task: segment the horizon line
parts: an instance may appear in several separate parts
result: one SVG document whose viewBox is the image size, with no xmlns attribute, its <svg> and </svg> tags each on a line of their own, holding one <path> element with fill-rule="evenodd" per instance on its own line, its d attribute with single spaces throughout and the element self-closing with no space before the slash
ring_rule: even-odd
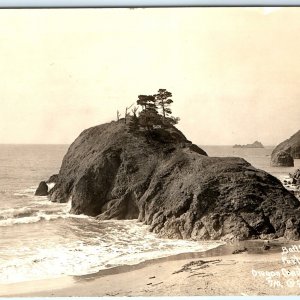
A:
<svg viewBox="0 0 300 300">
<path fill-rule="evenodd" d="M 28 145 L 42 145 L 46 146 L 48 145 L 52 146 L 51 145 L 70 145 L 74 142 L 70 143 L 0 143 L 0 145 L 20 145 L 24 146 Z M 232 147 L 236 144 L 203 144 L 193 143 L 199 146 L 228 146 Z M 278 146 L 274 144 L 272 145 L 264 145 L 264 147 L 269 147 Z M 255 148 L 258 149 L 265 149 L 263 148 Z"/>
</svg>

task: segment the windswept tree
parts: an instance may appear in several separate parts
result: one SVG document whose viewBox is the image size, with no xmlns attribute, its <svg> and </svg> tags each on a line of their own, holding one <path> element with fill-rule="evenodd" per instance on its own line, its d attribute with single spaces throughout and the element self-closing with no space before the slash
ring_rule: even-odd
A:
<svg viewBox="0 0 300 300">
<path fill-rule="evenodd" d="M 132 110 L 133 115 L 130 115 L 130 121 L 129 126 L 131 131 L 135 131 L 141 128 L 145 128 L 148 132 L 164 127 L 168 127 L 168 126 L 177 124 L 180 119 L 172 116 L 172 112 L 170 106 L 174 102 L 171 98 L 173 94 L 164 89 L 159 89 L 158 94 L 152 95 L 139 95 L 138 98 L 137 103 L 141 110 L 137 116 L 137 107 Z M 161 113 L 159 113 L 159 107 Z M 127 108 L 125 114 L 127 114 Z"/>
<path fill-rule="evenodd" d="M 157 111 L 157 108 L 155 96 L 151 95 L 139 95 L 138 97 L 137 104 L 141 106 L 142 108 L 142 110 L 146 110 Z"/>
<path fill-rule="evenodd" d="M 139 122 L 140 126 L 145 128 L 149 131 L 153 129 L 153 126 L 158 125 L 161 123 L 161 118 L 159 114 L 158 114 L 155 96 L 151 95 L 139 95 L 138 97 L 137 104 L 141 106 L 142 108 L 141 112 L 139 114 Z"/>
<path fill-rule="evenodd" d="M 178 117 L 174 117 L 172 116 L 172 112 L 170 107 L 173 102 L 172 98 L 171 100 L 172 95 L 173 94 L 165 89 L 159 89 L 157 94 L 154 95 L 157 105 L 161 108 L 162 116 L 162 120 L 164 125 L 165 125 L 169 124 L 174 125 L 178 123 L 180 119 Z"/>
<path fill-rule="evenodd" d="M 138 107 L 134 107 L 132 110 L 132 115 L 129 122 L 129 129 L 131 132 L 135 132 L 138 131 L 139 127 L 139 118 L 137 117 L 137 113 Z"/>
<path fill-rule="evenodd" d="M 163 118 L 163 122 L 165 122 L 166 118 L 170 117 L 170 116 L 172 113 L 170 106 L 173 102 L 172 98 L 171 100 L 172 95 L 173 94 L 165 89 L 159 89 L 158 92 L 159 93 L 154 95 L 154 96 L 157 102 L 158 106 L 160 106 L 162 112 Z"/>
<path fill-rule="evenodd" d="M 121 115 L 118 109 L 117 111 L 117 121 L 119 121 Z"/>
<path fill-rule="evenodd" d="M 128 110 L 135 104 L 133 104 L 128 107 L 126 107 L 125 112 L 125 124 L 126 124 L 128 116 L 130 115 L 128 112 Z"/>
</svg>

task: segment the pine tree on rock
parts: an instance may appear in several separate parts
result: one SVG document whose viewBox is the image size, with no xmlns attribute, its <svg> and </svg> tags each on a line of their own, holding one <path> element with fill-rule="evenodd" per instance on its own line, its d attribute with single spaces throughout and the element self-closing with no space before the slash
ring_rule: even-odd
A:
<svg viewBox="0 0 300 300">
<path fill-rule="evenodd" d="M 157 126 L 161 124 L 161 117 L 158 113 L 157 108 L 155 96 L 151 95 L 139 95 L 138 97 L 137 104 L 141 106 L 142 110 L 139 114 L 139 122 L 140 126 L 147 129 L 147 131 L 151 131 L 154 127 L 155 126 Z"/>
<path fill-rule="evenodd" d="M 132 111 L 133 114 L 130 119 L 129 126 L 129 130 L 130 132 L 134 132 L 138 131 L 139 127 L 139 120 L 136 113 L 137 112 L 137 108 L 134 108 Z"/>
<path fill-rule="evenodd" d="M 174 102 L 172 101 L 174 100 L 170 99 L 172 97 L 172 93 L 167 91 L 166 89 L 159 89 L 158 92 L 158 94 L 154 95 L 156 99 L 159 106 L 161 107 L 163 118 L 164 122 L 168 116 L 172 114 L 172 112 L 170 108 L 170 104 Z"/>
<path fill-rule="evenodd" d="M 172 98 L 171 100 L 172 95 L 173 94 L 165 89 L 159 89 L 157 94 L 154 95 L 155 99 L 156 99 L 157 103 L 160 107 L 162 112 L 163 124 L 167 125 L 168 124 L 174 125 L 178 123 L 179 119 L 170 115 L 172 115 L 172 112 L 170 106 L 173 102 Z"/>
</svg>

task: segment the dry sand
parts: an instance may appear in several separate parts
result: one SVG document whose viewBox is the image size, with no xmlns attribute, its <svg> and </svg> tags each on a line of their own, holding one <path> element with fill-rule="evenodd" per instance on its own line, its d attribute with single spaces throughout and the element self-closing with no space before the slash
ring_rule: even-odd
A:
<svg viewBox="0 0 300 300">
<path fill-rule="evenodd" d="M 96 275 L 60 278 L 58 279 L 38 281 L 0 286 L 0 296 L 57 296 L 175 296 L 223 295 L 300 295 L 300 275 L 285 277 L 281 274 L 276 278 L 278 286 L 271 286 L 266 277 L 254 277 L 251 270 L 281 272 L 282 268 L 289 270 L 296 270 L 300 265 L 283 265 L 281 252 L 269 250 L 258 253 L 245 252 L 237 254 L 227 254 L 232 252 L 232 248 L 224 247 L 222 256 L 214 250 L 209 255 L 193 254 L 166 258 L 140 264 L 136 266 L 122 267 L 100 272 Z M 286 285 L 292 285 L 291 278 L 296 286 L 290 287 Z M 296 254 L 300 259 L 300 253 Z"/>
</svg>

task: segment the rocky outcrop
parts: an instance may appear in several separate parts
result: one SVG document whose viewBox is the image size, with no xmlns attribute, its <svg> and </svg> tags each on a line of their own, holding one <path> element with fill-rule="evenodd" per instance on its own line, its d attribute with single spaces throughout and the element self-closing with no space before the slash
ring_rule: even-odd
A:
<svg viewBox="0 0 300 300">
<path fill-rule="evenodd" d="M 300 169 L 297 170 L 292 174 L 291 175 L 292 182 L 291 183 L 296 185 L 299 186 L 300 186 Z"/>
<path fill-rule="evenodd" d="M 293 167 L 294 165 L 294 161 L 291 155 L 287 152 L 283 150 L 281 150 L 271 155 L 271 166 L 278 167 Z"/>
<path fill-rule="evenodd" d="M 59 175 L 58 174 L 54 174 L 52 175 L 51 175 L 47 181 L 47 183 L 55 183 L 55 185 L 58 181 Z"/>
<path fill-rule="evenodd" d="M 259 237 L 286 237 L 299 240 L 300 226 L 300 205 L 298 200 L 282 186 L 279 180 L 267 173 L 256 169 L 242 158 L 226 158 L 208 157 L 204 151 L 187 140 L 183 134 L 174 127 L 154 130 L 151 134 L 144 131 L 131 132 L 123 121 L 100 125 L 83 131 L 70 147 L 63 160 L 57 183 L 50 192 L 50 200 L 56 202 L 72 201 L 71 213 L 86 214 L 102 220 L 111 219 L 127 219 L 136 218 L 150 225 L 150 229 L 163 237 L 175 238 L 212 239 L 243 239 Z"/>
<path fill-rule="evenodd" d="M 283 184 L 287 190 L 288 190 L 292 193 L 300 200 L 300 168 L 293 173 L 291 174 L 290 172 L 289 176 L 290 177 L 283 180 Z"/>
<path fill-rule="evenodd" d="M 38 187 L 35 192 L 35 196 L 47 196 L 48 194 L 48 186 L 45 181 L 41 181 Z"/>
<path fill-rule="evenodd" d="M 232 147 L 235 148 L 264 148 L 263 144 L 261 142 L 255 141 L 255 142 L 251 144 L 241 145 L 236 144 Z"/>
<path fill-rule="evenodd" d="M 284 151 L 290 154 L 290 156 L 294 159 L 300 159 L 300 130 L 297 132 L 292 136 L 288 139 L 279 144 L 273 151 L 271 157 L 272 158 L 280 151 Z"/>
</svg>

